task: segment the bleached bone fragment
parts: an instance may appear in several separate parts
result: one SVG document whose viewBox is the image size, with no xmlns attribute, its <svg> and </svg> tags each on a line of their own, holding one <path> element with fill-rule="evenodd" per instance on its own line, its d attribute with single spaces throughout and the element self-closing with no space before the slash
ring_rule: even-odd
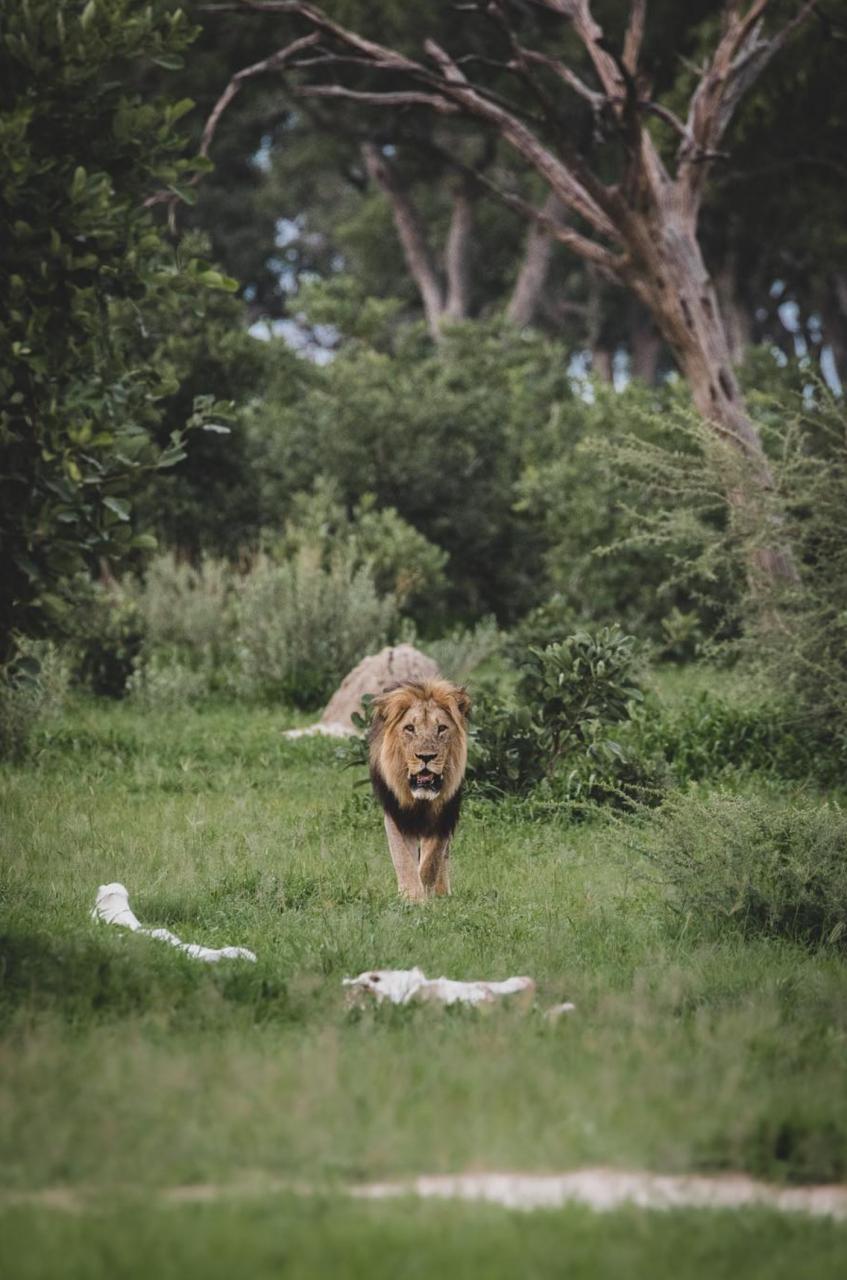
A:
<svg viewBox="0 0 847 1280">
<path fill-rule="evenodd" d="M 456 981 L 444 977 L 430 980 L 418 966 L 410 970 L 369 970 L 354 978 L 343 978 L 343 985 L 351 990 L 350 995 L 371 994 L 380 1002 L 387 1000 L 392 1003 L 405 1005 L 417 1000 L 434 1000 L 447 1005 L 461 1003 L 474 1006 L 492 1004 L 499 998 L 522 994 L 530 1000 L 535 996 L 535 984 L 532 978 L 524 976 L 512 977 L 502 981 Z"/>
<path fill-rule="evenodd" d="M 215 963 L 223 959 L 240 959 L 256 962 L 257 956 L 246 948 L 230 946 L 217 949 L 182 942 L 178 937 L 165 928 L 151 929 L 143 927 L 129 906 L 128 892 L 125 886 L 117 882 L 100 886 L 91 916 L 97 920 L 116 925 L 155 939 L 164 941 L 193 958 L 209 963 Z"/>
</svg>

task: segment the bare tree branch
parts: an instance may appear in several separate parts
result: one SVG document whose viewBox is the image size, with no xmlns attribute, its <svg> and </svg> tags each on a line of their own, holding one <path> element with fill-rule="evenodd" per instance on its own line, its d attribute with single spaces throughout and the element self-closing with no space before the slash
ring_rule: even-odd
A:
<svg viewBox="0 0 847 1280">
<path fill-rule="evenodd" d="M 705 182 L 707 166 L 702 161 L 717 154 L 719 144 L 742 98 L 789 36 L 805 21 L 817 6 L 818 0 L 807 0 L 793 19 L 768 39 L 762 39 L 763 14 L 772 0 L 755 0 L 743 15 L 736 2 L 726 3 L 723 33 L 713 55 L 704 68 L 690 102 L 686 127 L 688 138 L 681 146 L 678 155 L 678 181 L 691 218 L 696 218 Z"/>
<path fill-rule="evenodd" d="M 376 92 L 360 91 L 336 84 L 330 85 L 301 85 L 292 89 L 293 96 L 329 99 L 345 99 L 367 105 L 392 107 L 405 106 L 427 106 L 442 114 L 456 115 L 460 113 L 460 108 L 455 104 L 442 97 L 417 91 Z"/>
<path fill-rule="evenodd" d="M 395 224 L 408 269 L 421 295 L 429 331 L 432 337 L 439 340 L 440 323 L 444 309 L 444 298 L 441 284 L 420 219 L 408 194 L 400 182 L 392 166 L 375 143 L 366 141 L 361 148 L 364 162 L 369 176 L 387 197 L 391 205 Z"/>
<path fill-rule="evenodd" d="M 521 328 L 531 324 L 539 308 L 547 279 L 555 242 L 554 238 L 536 222 L 532 221 L 528 229 L 523 260 L 506 310 L 506 319 Z M 545 217 L 560 223 L 565 210 L 555 193 L 550 191 L 540 212 Z"/>
<path fill-rule="evenodd" d="M 646 0 L 632 0 L 630 16 L 624 40 L 623 59 L 624 65 L 632 77 L 636 76 L 644 32 L 646 15 Z"/>
<path fill-rule="evenodd" d="M 205 124 L 200 145 L 200 155 L 208 158 L 208 152 L 220 119 L 247 80 L 271 71 L 281 71 L 305 49 L 313 46 L 319 42 L 320 36 L 315 32 L 292 42 L 268 57 L 243 69 L 232 77 L 215 104 Z M 174 192 L 162 190 L 155 193 L 144 201 L 144 208 L 160 203 L 175 203 L 179 198 Z M 191 180 L 191 185 L 197 185 L 201 179 L 202 174 L 196 174 Z"/>
<path fill-rule="evenodd" d="M 473 223 L 474 201 L 473 184 L 467 176 L 463 175 L 457 180 L 453 197 L 453 210 L 446 243 L 444 261 L 447 286 L 447 292 L 443 318 L 455 321 L 466 319 L 470 312 L 470 271 L 473 236 Z"/>
</svg>

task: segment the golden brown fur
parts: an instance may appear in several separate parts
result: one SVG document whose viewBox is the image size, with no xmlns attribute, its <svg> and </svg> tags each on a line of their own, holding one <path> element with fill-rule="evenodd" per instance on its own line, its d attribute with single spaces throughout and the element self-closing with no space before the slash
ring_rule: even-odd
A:
<svg viewBox="0 0 847 1280">
<path fill-rule="evenodd" d="M 375 714 L 370 737 L 370 771 L 374 791 L 383 808 L 390 849 L 397 873 L 400 892 L 413 899 L 425 896 L 427 891 L 449 893 L 448 859 L 451 835 L 458 821 L 467 757 L 467 719 L 471 703 L 466 691 L 445 681 L 399 686 L 374 701 Z"/>
</svg>

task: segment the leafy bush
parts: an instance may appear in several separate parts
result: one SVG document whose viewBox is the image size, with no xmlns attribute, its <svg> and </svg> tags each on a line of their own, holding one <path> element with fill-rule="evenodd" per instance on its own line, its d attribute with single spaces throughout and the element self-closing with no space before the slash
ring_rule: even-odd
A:
<svg viewBox="0 0 847 1280">
<path fill-rule="evenodd" d="M 33 0 L 4 7 L 3 81 L 0 93 L 0 155 L 3 164 L 2 213 L 9 248 L 0 261 L 0 592 L 0 661 L 7 655 L 13 628 L 44 629 L 62 619 L 64 578 L 99 558 L 118 558 L 145 542 L 133 527 L 132 496 L 144 471 L 173 465 L 184 455 L 179 431 L 162 446 L 153 440 L 163 396 L 175 390 L 179 379 L 169 361 L 144 356 L 146 325 L 151 308 L 165 313 L 179 295 L 235 286 L 201 260 L 177 255 L 145 202 L 160 186 L 192 196 L 185 179 L 206 162 L 189 160 L 177 124 L 193 103 L 145 100 L 129 86 L 141 83 L 135 69 L 143 59 L 175 69 L 195 34 L 184 12 L 161 3 L 140 6 L 132 0 L 100 0 L 86 5 Z"/>
<path fill-rule="evenodd" d="M 823 751 L 847 764 L 847 521 L 847 436 L 844 405 L 823 387 L 808 385 L 808 395 L 781 404 L 761 395 L 751 397 L 775 478 L 773 490 L 753 485 L 742 457 L 699 422 L 681 415 L 678 428 L 691 442 L 682 450 L 626 439 L 613 450 L 616 468 L 641 495 L 641 508 L 628 544 L 664 552 L 668 579 L 678 584 L 697 582 L 725 636 L 736 637 L 741 628 L 740 651 L 750 665 L 766 675 L 777 697 L 791 701 L 796 716 L 805 719 L 807 737 Z M 790 553 L 797 571 L 798 581 L 778 581 L 761 573 L 762 551 L 776 547 Z"/>
<path fill-rule="evenodd" d="M 246 688 L 252 694 L 280 698 L 299 706 L 313 707 L 326 700 L 349 669 L 367 653 L 379 648 L 386 640 L 398 611 L 393 597 L 380 597 L 365 567 L 353 569 L 344 557 L 337 557 L 325 568 L 319 550 L 303 546 L 294 558 L 279 565 L 263 555 L 241 585 L 237 605 L 238 641 Z"/>
<path fill-rule="evenodd" d="M 202 700 L 209 692 L 209 680 L 207 672 L 190 667 L 177 657 L 154 652 L 138 665 L 126 682 L 126 693 L 138 705 L 146 710 L 177 709 L 192 705 Z"/>
<path fill-rule="evenodd" d="M 339 500 L 338 485 L 320 478 L 311 492 L 296 494 L 283 539 L 269 548 L 276 557 L 290 557 L 304 547 L 319 548 L 325 565 L 341 555 L 353 569 L 366 568 L 380 596 L 393 596 L 402 611 L 431 626 L 442 614 L 446 587 L 444 570 L 449 556 L 399 515 L 394 507 L 378 508 L 372 494 L 363 495 L 350 514 Z"/>
<path fill-rule="evenodd" d="M 847 817 L 837 806 L 823 805 L 781 809 L 746 798 L 717 792 L 704 799 L 694 793 L 674 794 L 656 815 L 644 822 L 634 845 L 654 867 L 667 890 L 673 910 L 691 924 L 708 929 L 736 929 L 745 934 L 789 938 L 808 945 L 829 944 L 847 948 Z"/>
<path fill-rule="evenodd" d="M 74 604 L 66 619 L 72 674 L 74 679 L 98 695 L 119 699 L 124 696 L 128 678 L 132 673 L 144 642 L 144 619 L 136 600 L 118 582 L 94 582 L 82 574 L 74 579 Z"/>
<path fill-rule="evenodd" d="M 14 657 L 0 669 L 0 760 L 15 760 L 27 756 L 35 733 L 43 722 L 56 715 L 60 709 L 67 689 L 69 674 L 66 662 L 58 649 L 52 643 L 19 639 Z"/>
<path fill-rule="evenodd" d="M 344 506 L 351 511 L 364 494 L 373 494 L 378 508 L 395 508 L 425 539 L 450 555 L 447 615 L 470 621 L 487 612 L 511 621 L 537 602 L 544 588 L 536 568 L 542 549 L 538 520 L 515 507 L 527 440 L 542 430 L 555 404 L 563 403 L 581 413 L 570 384 L 567 358 L 560 345 L 520 334 L 513 326 L 476 322 L 453 326 L 436 352 L 417 327 L 394 326 L 392 339 L 380 348 L 360 340 L 347 344 L 332 362 L 303 376 L 302 393 L 292 402 L 286 387 L 280 404 L 273 396 L 253 415 L 252 430 L 267 478 L 263 503 L 268 511 L 291 511 L 291 493 L 308 488 L 317 474 L 336 483 Z"/>
<path fill-rule="evenodd" d="M 464 682 L 479 665 L 500 648 L 501 636 L 494 617 L 484 618 L 472 628 L 460 626 L 438 639 L 422 642 L 426 652 L 436 663 L 440 672 L 445 678 L 459 683 Z"/>
<path fill-rule="evenodd" d="M 145 647 L 151 653 L 175 650 L 195 665 L 218 666 L 233 654 L 235 633 L 234 603 L 236 577 L 228 562 L 207 557 L 192 564 L 173 555 L 157 555 L 148 564 L 143 579 L 131 588 L 144 623 Z"/>
<path fill-rule="evenodd" d="M 817 777 L 821 782 L 835 782 L 842 774 L 842 767 L 836 755 L 822 751 L 814 733 L 810 734 L 808 720 L 784 700 L 747 705 L 730 703 L 708 691 L 686 698 L 678 708 L 662 708 L 650 699 L 636 714 L 632 738 L 641 750 L 665 758 L 679 782 L 714 778 L 731 771 L 759 771 L 785 778 Z"/>
<path fill-rule="evenodd" d="M 526 654 L 515 702 L 487 692 L 477 697 L 469 772 L 475 789 L 483 795 L 526 794 L 543 785 L 553 800 L 573 802 L 606 801 L 617 796 L 622 799 L 655 790 L 663 781 L 661 768 L 629 758 L 607 732 L 611 725 L 630 720 L 634 703 L 643 697 L 633 677 L 634 641 L 616 628 L 605 628 L 593 636 L 582 632 L 544 649 L 533 648 Z"/>
</svg>

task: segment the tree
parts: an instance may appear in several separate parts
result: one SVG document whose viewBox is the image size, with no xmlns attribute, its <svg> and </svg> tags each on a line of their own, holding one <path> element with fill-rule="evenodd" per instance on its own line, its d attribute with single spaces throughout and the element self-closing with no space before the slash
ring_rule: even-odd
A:
<svg viewBox="0 0 847 1280">
<path fill-rule="evenodd" d="M 498 22 L 505 46 L 494 87 L 473 55 L 454 57 L 432 39 L 425 41 L 426 63 L 362 35 L 301 0 L 242 0 L 241 9 L 299 18 L 307 32 L 266 59 L 279 71 L 309 70 L 311 82 L 296 84 L 295 96 L 376 105 L 390 112 L 420 108 L 494 132 L 542 179 L 570 213 L 568 223 L 477 171 L 473 175 L 504 202 L 642 300 L 687 379 L 697 411 L 740 449 L 757 484 L 770 490 L 774 481 L 757 432 L 745 406 L 734 370 L 726 327 L 698 237 L 698 218 L 711 169 L 739 102 L 787 39 L 812 14 L 818 0 L 810 0 L 766 35 L 765 18 L 773 0 L 727 0 L 719 32 L 689 94 L 685 117 L 654 97 L 638 65 L 645 31 L 646 0 L 632 0 L 621 48 L 617 53 L 593 15 L 588 0 L 543 0 L 544 7 L 566 23 L 590 62 L 593 84 L 573 69 L 572 61 L 523 42 L 520 24 L 523 8 L 502 0 L 465 6 L 472 14 Z M 562 94 L 574 94 L 588 108 L 597 134 L 603 139 L 613 173 L 591 153 L 594 148 L 560 125 Z M 793 578 L 793 564 L 775 534 L 774 543 L 757 551 L 755 569 L 766 577 Z M 657 118 L 680 139 L 674 158 L 664 155 L 647 124 Z M 504 95 L 499 86 L 504 75 L 515 78 L 534 102 L 534 109 Z M 232 83 L 217 106 L 223 111 Z"/>
<path fill-rule="evenodd" d="M 182 12 L 161 4 L 140 7 L 131 0 L 31 0 L 3 10 L 0 88 L 0 156 L 2 160 L 2 219 L 9 242 L 0 267 L 0 662 L 10 651 L 13 630 L 45 630 L 62 611 L 61 584 L 67 575 L 102 558 L 115 559 L 150 542 L 135 529 L 130 501 L 141 472 L 175 464 L 184 454 L 179 431 L 161 448 L 150 437 L 160 418 L 162 397 L 175 392 L 178 381 L 171 363 L 140 355 L 149 340 L 146 324 L 152 310 L 163 316 L 179 295 L 201 295 L 206 287 L 234 286 L 200 258 L 181 259 L 144 206 L 144 199 L 165 182 L 174 194 L 192 196 L 184 184 L 197 165 L 185 157 L 185 141 L 176 126 L 192 102 L 151 101 L 124 89 L 139 58 L 175 70 L 195 32 Z"/>
</svg>

